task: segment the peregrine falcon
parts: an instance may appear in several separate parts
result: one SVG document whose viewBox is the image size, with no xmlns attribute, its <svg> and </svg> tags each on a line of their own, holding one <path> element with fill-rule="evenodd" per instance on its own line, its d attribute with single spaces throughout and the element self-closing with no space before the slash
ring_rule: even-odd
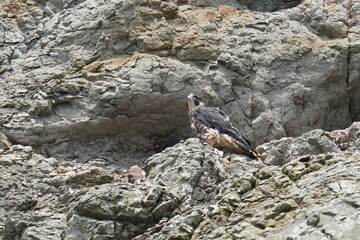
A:
<svg viewBox="0 0 360 240">
<path fill-rule="evenodd" d="M 191 93 L 187 98 L 187 109 L 190 120 L 191 130 L 194 136 L 202 140 L 215 148 L 228 152 L 246 155 L 253 159 L 261 161 L 259 154 L 255 150 L 250 147 L 251 143 L 238 131 L 225 113 L 218 108 L 205 106 L 205 105 L 201 98 Z"/>
</svg>

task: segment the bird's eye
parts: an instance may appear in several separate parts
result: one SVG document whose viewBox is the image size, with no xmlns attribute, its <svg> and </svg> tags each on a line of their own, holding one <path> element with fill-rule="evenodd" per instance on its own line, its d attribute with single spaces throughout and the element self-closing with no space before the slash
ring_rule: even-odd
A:
<svg viewBox="0 0 360 240">
<path fill-rule="evenodd" d="M 202 101 L 201 98 L 197 97 L 199 96 L 195 96 L 193 97 L 195 105 L 198 106 L 200 105 L 200 101 Z"/>
</svg>

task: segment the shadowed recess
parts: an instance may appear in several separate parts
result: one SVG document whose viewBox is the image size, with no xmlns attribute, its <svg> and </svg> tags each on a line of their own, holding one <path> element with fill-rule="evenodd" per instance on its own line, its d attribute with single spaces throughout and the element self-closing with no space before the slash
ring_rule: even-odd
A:
<svg viewBox="0 0 360 240">
<path fill-rule="evenodd" d="M 197 6 L 212 6 L 225 5 L 235 7 L 239 9 L 244 9 L 262 12 L 272 12 L 290 8 L 295 7 L 300 4 L 303 0 L 224 0 L 226 1 L 218 0 L 197 0 L 196 3 Z"/>
</svg>

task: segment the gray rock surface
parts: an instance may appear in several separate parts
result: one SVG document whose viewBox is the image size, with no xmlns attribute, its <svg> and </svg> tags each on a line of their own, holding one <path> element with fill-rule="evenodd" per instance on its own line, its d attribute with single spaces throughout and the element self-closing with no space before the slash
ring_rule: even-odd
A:
<svg viewBox="0 0 360 240">
<path fill-rule="evenodd" d="M 13 142 L 33 146 L 47 156 L 84 162 L 99 157 L 127 168 L 133 164 L 141 164 L 148 156 L 189 136 L 189 130 L 183 99 L 192 91 L 206 98 L 209 104 L 218 106 L 228 113 L 246 136 L 256 145 L 283 137 L 295 137 L 314 129 L 334 130 L 348 127 L 353 120 L 358 120 L 358 70 L 357 57 L 358 1 L 325 2 L 321 1 L 171 1 L 119 0 L 115 1 L 18 1 L 1 3 L 0 71 L 1 85 L 0 117 L 1 131 Z M 88 145 L 98 146 L 89 150 Z"/>
<path fill-rule="evenodd" d="M 317 129 L 306 133 L 299 137 L 295 138 L 284 138 L 266 143 L 258 147 L 257 149 L 260 153 L 260 154 L 264 152 L 262 158 L 265 163 L 272 165 L 283 165 L 286 163 L 301 157 L 311 155 L 317 155 L 323 153 L 327 153 L 332 152 L 336 153 L 341 151 L 340 147 L 337 142 L 332 136 L 336 134 L 336 132 L 332 134 L 319 129 Z M 343 136 L 345 138 L 349 136 Z"/>
<path fill-rule="evenodd" d="M 178 204 L 177 198 L 165 191 L 165 189 L 157 185 L 146 186 L 145 184 L 137 185 L 122 183 L 104 184 L 100 187 L 92 187 L 78 199 L 74 200 L 74 207 L 67 216 L 68 221 L 64 236 L 65 239 L 103 239 L 109 238 L 122 239 L 130 239 L 137 235 L 141 234 L 146 229 L 153 225 L 162 218 L 171 216 L 174 209 Z"/>
<path fill-rule="evenodd" d="M 289 142 L 289 149 L 285 155 L 277 155 L 282 166 L 266 165 L 243 156 L 225 154 L 203 143 L 198 139 L 191 138 L 150 157 L 146 162 L 147 177 L 144 182 L 132 183 L 122 182 L 122 176 L 115 169 L 94 166 L 96 162 L 85 164 L 70 162 L 59 162 L 52 158 L 47 158 L 35 153 L 31 146 L 13 145 L 1 155 L 2 207 L 0 227 L 4 239 L 108 239 L 254 239 L 328 239 L 351 239 L 358 234 L 357 221 L 359 210 L 359 162 L 360 156 L 359 139 L 360 123 L 354 123 L 350 128 L 340 131 L 326 132 L 319 130 L 309 132 L 296 139 L 292 138 L 282 139 L 283 143 Z M 262 149 L 261 156 L 267 162 L 268 157 L 282 144 L 271 142 L 258 147 Z M 346 149 L 340 150 L 340 142 L 347 143 Z M 298 151 L 302 145 L 309 150 L 304 152 Z"/>
<path fill-rule="evenodd" d="M 226 172 L 221 163 L 222 153 L 219 151 L 204 143 L 201 143 L 198 139 L 192 138 L 180 143 L 171 148 L 169 148 L 158 154 L 156 154 L 151 157 L 145 162 L 148 174 L 147 181 L 164 184 L 170 188 L 178 198 L 184 201 L 199 201 L 203 202 L 213 198 L 216 190 L 215 185 L 225 179 Z"/>
<path fill-rule="evenodd" d="M 2 133 L 0 131 L 0 150 L 8 150 L 10 148 L 11 144 L 11 143 L 7 137 Z"/>
<path fill-rule="evenodd" d="M 360 8 L 360 1 L 351 1 L 352 5 L 349 12 L 349 16 L 351 16 L 349 23 L 349 29 L 348 34 L 350 55 L 349 56 L 348 79 L 350 102 L 351 116 L 353 120 L 359 121 L 360 117 L 360 109 L 357 103 L 360 98 L 359 84 L 360 84 L 359 64 L 360 58 L 360 43 L 359 39 L 360 33 L 359 29 L 360 27 L 360 18 L 359 14 Z"/>
<path fill-rule="evenodd" d="M 0 7 L 0 240 L 27 239 L 200 239 L 352 239 L 358 235 L 360 156 L 360 87 L 360 0 L 329 1 L 315 0 L 218 1 L 214 0 L 60 0 L 3 0 Z M 191 138 L 184 98 L 191 92 L 201 95 L 209 105 L 219 107 L 226 112 L 245 136 L 253 142 L 266 165 L 239 155 L 231 155 L 217 151 L 198 140 Z M 146 175 L 134 180 L 131 171 L 123 172 L 136 164 L 138 171 L 146 170 Z"/>
</svg>

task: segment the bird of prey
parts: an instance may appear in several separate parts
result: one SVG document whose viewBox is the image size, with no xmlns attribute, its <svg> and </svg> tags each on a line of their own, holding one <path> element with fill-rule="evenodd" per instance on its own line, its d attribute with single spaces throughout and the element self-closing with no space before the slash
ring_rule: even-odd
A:
<svg viewBox="0 0 360 240">
<path fill-rule="evenodd" d="M 194 136 L 202 140 L 212 146 L 223 151 L 233 153 L 246 155 L 253 159 L 261 160 L 259 154 L 255 150 L 250 147 L 251 143 L 238 131 L 225 113 L 218 108 L 205 106 L 205 105 L 201 98 L 191 93 L 187 98 L 187 109 L 190 120 L 191 130 Z"/>
</svg>

